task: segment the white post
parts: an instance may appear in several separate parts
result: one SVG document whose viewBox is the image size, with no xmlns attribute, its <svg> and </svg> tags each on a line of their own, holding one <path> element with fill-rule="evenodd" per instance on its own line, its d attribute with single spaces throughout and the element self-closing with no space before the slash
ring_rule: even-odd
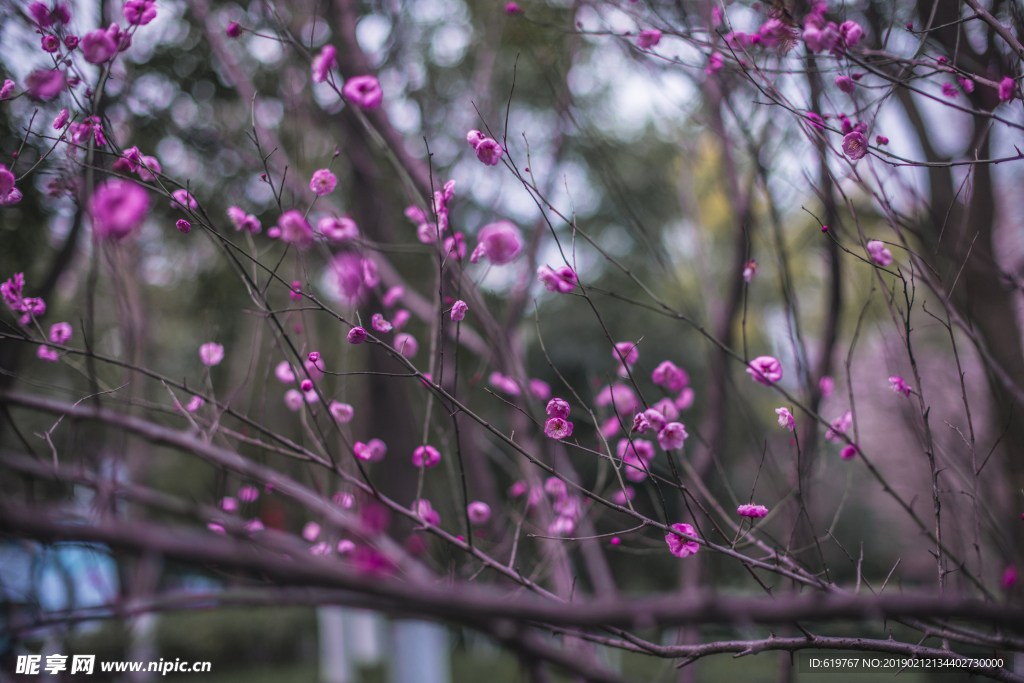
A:
<svg viewBox="0 0 1024 683">
<path fill-rule="evenodd" d="M 353 672 L 346 653 L 344 608 L 333 606 L 317 607 L 319 643 L 319 678 L 322 683 L 354 683 Z"/>
<path fill-rule="evenodd" d="M 393 655 L 389 673 L 390 683 L 451 683 L 449 634 L 445 627 L 431 622 L 405 620 L 393 622 Z"/>
</svg>

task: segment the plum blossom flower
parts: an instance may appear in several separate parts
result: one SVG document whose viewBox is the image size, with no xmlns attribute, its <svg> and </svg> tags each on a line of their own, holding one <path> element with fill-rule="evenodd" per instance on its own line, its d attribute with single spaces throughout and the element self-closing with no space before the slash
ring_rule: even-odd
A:
<svg viewBox="0 0 1024 683">
<path fill-rule="evenodd" d="M 51 34 L 46 34 L 41 40 L 41 47 L 45 52 L 54 53 L 60 49 L 60 40 L 55 36 Z"/>
<path fill-rule="evenodd" d="M 858 454 L 858 447 L 854 444 L 852 445 L 847 445 L 841 450 L 840 455 L 841 459 L 845 460 L 849 460 L 854 458 Z"/>
<path fill-rule="evenodd" d="M 834 390 L 834 381 L 832 377 L 828 376 L 823 376 L 819 382 L 819 388 L 823 399 L 828 399 L 832 394 Z"/>
<path fill-rule="evenodd" d="M 67 123 L 69 119 L 70 115 L 68 109 L 63 109 L 54 120 L 52 125 L 53 129 L 58 130 L 64 127 Z"/>
<path fill-rule="evenodd" d="M 491 514 L 490 508 L 486 503 L 479 501 L 473 501 L 467 507 L 468 516 L 472 524 L 477 525 L 481 525 L 485 524 L 490 520 Z"/>
<path fill-rule="evenodd" d="M 564 499 L 568 494 L 567 486 L 563 480 L 553 476 L 546 479 L 544 485 L 544 491 L 556 499 Z"/>
<path fill-rule="evenodd" d="M 49 332 L 49 337 L 50 341 L 56 344 L 64 344 L 71 339 L 73 331 L 71 325 L 66 322 L 60 322 L 52 325 Z"/>
<path fill-rule="evenodd" d="M 414 337 L 407 333 L 398 333 L 394 339 L 394 348 L 398 350 L 405 358 L 414 358 L 418 350 L 418 343 Z"/>
<path fill-rule="evenodd" d="M 123 15 L 130 25 L 147 25 L 155 18 L 157 13 L 156 4 L 155 0 L 127 0 L 122 11 Z"/>
<path fill-rule="evenodd" d="M 259 496 L 259 491 L 255 486 L 249 485 L 244 485 L 239 488 L 237 496 L 240 501 L 246 503 L 250 503 L 256 501 Z"/>
<path fill-rule="evenodd" d="M 1004 77 L 1001 81 L 998 87 L 998 96 L 1001 102 L 1006 102 L 1012 99 L 1013 97 L 1015 86 L 1015 81 L 1010 77 Z"/>
<path fill-rule="evenodd" d="M 807 122 L 813 127 L 818 130 L 824 130 L 824 123 L 821 116 L 814 112 L 806 112 L 804 117 Z"/>
<path fill-rule="evenodd" d="M 410 312 L 405 309 L 399 309 L 394 315 L 392 321 L 393 330 L 397 332 L 401 330 L 409 320 L 411 316 Z"/>
<path fill-rule="evenodd" d="M 348 404 L 334 401 L 329 405 L 329 410 L 334 419 L 339 423 L 345 424 L 351 422 L 354 416 L 354 408 Z"/>
<path fill-rule="evenodd" d="M 300 385 L 300 389 L 304 394 L 308 394 L 314 387 L 313 380 L 306 378 L 301 381 Z"/>
<path fill-rule="evenodd" d="M 884 267 L 889 265 L 894 261 L 890 251 L 881 240 L 870 240 L 865 247 L 873 260 L 878 264 Z"/>
<path fill-rule="evenodd" d="M 558 516 L 549 526 L 547 530 L 550 536 L 559 537 L 566 537 L 573 533 L 576 522 L 572 517 Z"/>
<path fill-rule="evenodd" d="M 856 21 L 848 20 L 839 25 L 839 37 L 844 47 L 849 48 L 855 47 L 860 41 L 864 34 L 863 29 Z"/>
<path fill-rule="evenodd" d="M 545 435 L 552 439 L 561 440 L 571 436 L 573 429 L 573 424 L 560 417 L 551 417 L 545 423 L 544 431 Z"/>
<path fill-rule="evenodd" d="M 316 195 L 321 196 L 327 195 L 335 189 L 337 182 L 337 177 L 328 169 L 319 169 L 312 174 L 310 184 L 310 188 Z"/>
<path fill-rule="evenodd" d="M 330 554 L 331 550 L 331 546 L 328 542 L 324 541 L 315 544 L 309 550 L 312 555 L 319 556 L 324 556 Z"/>
<path fill-rule="evenodd" d="M 304 402 L 304 398 L 302 393 L 295 389 L 289 389 L 284 396 L 284 401 L 287 408 L 294 412 L 300 410 L 302 407 Z"/>
<path fill-rule="evenodd" d="M 44 345 L 40 345 L 37 350 L 37 358 L 50 362 L 57 362 L 59 358 L 59 354 L 56 349 Z"/>
<path fill-rule="evenodd" d="M 752 518 L 762 518 L 768 515 L 768 508 L 762 505 L 748 504 L 738 506 L 737 510 L 737 514 L 741 516 Z"/>
<path fill-rule="evenodd" d="M 367 110 L 374 110 L 380 107 L 383 97 L 383 93 L 378 79 L 371 75 L 360 75 L 347 79 L 341 93 L 349 100 L 361 108 Z"/>
<path fill-rule="evenodd" d="M 654 446 L 650 442 L 643 439 L 620 439 L 617 445 L 617 455 L 622 459 L 625 475 L 628 480 L 635 482 L 642 482 L 646 477 L 649 470 L 649 463 L 655 458 Z"/>
<path fill-rule="evenodd" d="M 841 74 L 835 77 L 835 84 L 839 90 L 847 94 L 852 93 L 855 89 L 856 85 L 852 78 L 846 75 Z"/>
<path fill-rule="evenodd" d="M 390 332 L 393 326 L 384 318 L 382 314 L 377 313 L 372 316 L 371 321 L 372 327 L 379 332 Z"/>
<path fill-rule="evenodd" d="M 311 521 L 305 525 L 302 532 L 302 536 L 306 541 L 311 542 L 316 541 L 321 532 L 321 528 L 319 524 Z"/>
<path fill-rule="evenodd" d="M 356 325 L 347 333 L 347 341 L 352 344 L 360 344 L 364 342 L 367 337 L 367 333 L 365 329 Z"/>
<path fill-rule="evenodd" d="M 324 46 L 318 54 L 312 61 L 311 66 L 312 80 L 317 83 L 321 83 L 326 80 L 332 68 L 337 65 L 336 56 L 336 49 L 329 44 Z"/>
<path fill-rule="evenodd" d="M 186 209 L 194 211 L 198 208 L 198 203 L 194 196 L 185 189 L 179 189 L 172 192 L 172 196 L 173 200 L 171 204 L 171 208 Z"/>
<path fill-rule="evenodd" d="M 80 42 L 80 46 L 84 59 L 91 64 L 101 64 L 109 60 L 117 51 L 117 45 L 114 39 L 106 29 L 95 29 L 82 36 Z"/>
<path fill-rule="evenodd" d="M 625 506 L 628 500 L 632 501 L 635 497 L 635 489 L 631 486 L 627 485 L 622 489 L 615 491 L 612 496 L 612 502 L 620 506 Z"/>
<path fill-rule="evenodd" d="M 457 322 L 464 319 L 468 310 L 468 306 L 465 301 L 459 300 L 454 303 L 451 310 L 451 320 Z"/>
<path fill-rule="evenodd" d="M 486 137 L 473 147 L 479 161 L 489 166 L 497 165 L 505 152 L 500 144 L 492 139 Z"/>
<path fill-rule="evenodd" d="M 597 407 L 604 407 L 612 404 L 617 413 L 631 416 L 639 405 L 639 400 L 633 390 L 629 387 L 623 384 L 604 386 L 595 398 L 594 402 Z"/>
<path fill-rule="evenodd" d="M 382 298 L 382 302 L 385 307 L 390 308 L 394 306 L 399 300 L 401 300 L 405 293 L 405 288 L 399 284 L 388 289 Z"/>
<path fill-rule="evenodd" d="M 281 383 L 289 384 L 295 381 L 296 377 L 292 368 L 288 361 L 281 361 L 275 368 L 275 375 Z"/>
<path fill-rule="evenodd" d="M 302 213 L 293 209 L 283 213 L 279 218 L 277 224 L 281 231 L 281 239 L 291 244 L 295 244 L 298 248 L 304 250 L 309 248 L 314 240 L 314 231 Z"/>
<path fill-rule="evenodd" d="M 663 35 L 661 31 L 656 29 L 647 29 L 640 32 L 637 43 L 640 48 L 644 49 L 648 49 L 657 45 L 660 41 Z"/>
<path fill-rule="evenodd" d="M 659 413 L 669 422 L 678 420 L 679 412 L 671 398 L 663 398 L 654 404 L 651 409 Z"/>
<path fill-rule="evenodd" d="M 0 207 L 17 203 L 22 197 L 22 193 L 15 186 L 15 175 L 4 166 L 6 165 L 0 164 Z"/>
<path fill-rule="evenodd" d="M 639 353 L 636 344 L 632 342 L 619 342 L 614 345 L 613 357 L 620 365 L 618 372 L 620 376 L 624 377 L 628 375 L 627 366 L 631 367 L 638 361 Z"/>
<path fill-rule="evenodd" d="M 963 77 L 956 77 L 962 89 L 967 93 L 972 93 L 974 90 L 974 82 L 972 79 Z"/>
<path fill-rule="evenodd" d="M 568 418 L 572 409 L 566 400 L 557 397 L 551 399 L 548 403 L 545 410 L 549 417 Z"/>
<path fill-rule="evenodd" d="M 693 405 L 695 398 L 695 393 L 693 389 L 689 387 L 687 387 L 682 390 L 677 398 L 674 402 L 674 406 L 680 411 L 684 411 L 688 409 Z"/>
<path fill-rule="evenodd" d="M 959 92 L 954 85 L 948 82 L 944 82 L 941 86 L 942 94 L 946 97 L 952 99 L 959 97 Z"/>
<path fill-rule="evenodd" d="M 242 26 L 237 22 L 233 21 L 228 23 L 225 32 L 228 37 L 235 39 L 241 36 L 244 30 Z"/>
<path fill-rule="evenodd" d="M 666 360 L 659 364 L 652 373 L 652 380 L 656 385 L 661 386 L 672 392 L 680 391 L 690 382 L 687 373 L 682 369 L 676 366 L 673 362 Z"/>
<path fill-rule="evenodd" d="M 754 277 L 759 273 L 758 265 L 756 260 L 752 259 L 745 263 L 742 273 L 743 280 L 747 283 L 750 283 Z"/>
<path fill-rule="evenodd" d="M 0 87 L 0 100 L 4 100 L 10 98 L 13 93 L 16 84 L 13 80 L 9 79 L 5 79 L 3 83 Z"/>
<path fill-rule="evenodd" d="M 786 407 L 780 407 L 775 410 L 778 416 L 778 422 L 780 426 L 784 427 L 790 431 L 794 431 L 795 427 L 795 418 Z"/>
<path fill-rule="evenodd" d="M 700 545 L 696 540 L 687 540 L 673 533 L 665 534 L 665 539 L 672 554 L 677 557 L 684 558 L 694 554 L 699 551 Z M 671 528 L 680 533 L 689 536 L 696 537 L 696 532 L 691 525 L 683 523 L 671 524 Z"/>
<path fill-rule="evenodd" d="M 341 491 L 337 491 L 332 498 L 334 504 L 343 509 L 349 509 L 353 507 L 355 503 L 355 497 L 350 493 Z"/>
<path fill-rule="evenodd" d="M 746 371 L 751 376 L 754 381 L 767 386 L 771 386 L 772 384 L 781 380 L 783 374 L 781 364 L 776 358 L 769 356 L 761 356 L 754 359 L 750 362 Z"/>
<path fill-rule="evenodd" d="M 848 410 L 845 414 L 833 420 L 830 424 L 831 428 L 826 431 L 825 438 L 834 443 L 842 443 L 842 439 L 839 435 L 845 435 L 847 431 L 852 425 L 852 412 Z"/>
<path fill-rule="evenodd" d="M 638 417 L 642 416 L 644 422 L 646 421 L 648 428 L 652 429 L 656 432 L 660 432 L 665 426 L 668 421 L 663 413 L 659 410 L 652 407 L 642 413 L 638 414 Z"/>
<path fill-rule="evenodd" d="M 551 396 L 551 389 L 549 384 L 539 379 L 534 378 L 529 380 L 529 390 L 531 395 L 538 400 L 543 401 L 548 400 Z"/>
<path fill-rule="evenodd" d="M 176 220 L 175 227 L 183 234 L 188 234 L 191 230 L 191 224 L 187 220 L 183 219 Z"/>
<path fill-rule="evenodd" d="M 238 502 L 236 498 L 230 497 L 225 497 L 220 500 L 219 507 L 227 512 L 235 512 L 238 508 Z"/>
<path fill-rule="evenodd" d="M 707 65 L 704 69 L 705 74 L 712 75 L 721 70 L 724 65 L 724 59 L 721 53 L 716 51 L 709 56 Z"/>
<path fill-rule="evenodd" d="M 521 7 L 515 2 L 508 2 L 505 6 L 504 10 L 507 15 L 516 15 L 522 13 Z"/>
<path fill-rule="evenodd" d="M 912 387 L 908 386 L 901 376 L 890 376 L 888 379 L 894 393 L 903 395 L 908 398 L 913 391 Z"/>
<path fill-rule="evenodd" d="M 133 182 L 116 178 L 109 178 L 97 187 L 88 203 L 88 212 L 92 220 L 93 228 L 102 239 L 120 240 L 128 236 L 141 224 L 150 207 L 150 196 L 140 185 Z"/>
<path fill-rule="evenodd" d="M 501 373 L 496 371 L 489 376 L 488 383 L 492 386 L 512 396 L 516 396 L 520 395 L 521 391 L 517 382 L 512 377 L 506 376 Z"/>
<path fill-rule="evenodd" d="M 553 269 L 546 265 L 541 265 L 537 270 L 538 279 L 543 283 L 547 290 L 551 292 L 568 293 L 575 289 L 578 278 L 576 274 L 570 266 L 563 266 L 557 269 Z"/>
<path fill-rule="evenodd" d="M 431 445 L 424 445 L 415 448 L 412 458 L 412 463 L 417 467 L 421 467 L 430 468 L 436 466 L 439 462 L 441 457 L 439 451 Z"/>
<path fill-rule="evenodd" d="M 678 422 L 670 422 L 661 429 L 658 434 L 658 441 L 663 450 L 670 450 L 682 448 L 685 440 L 688 436 L 683 424 Z"/>
<path fill-rule="evenodd" d="M 861 159 L 866 155 L 868 150 L 867 141 L 863 133 L 859 131 L 854 130 L 844 136 L 842 146 L 842 148 L 847 157 L 854 161 Z"/>
<path fill-rule="evenodd" d="M 32 72 L 25 80 L 26 91 L 31 99 L 43 101 L 53 100 L 65 87 L 65 78 L 63 72 L 57 69 L 41 69 Z"/>
<path fill-rule="evenodd" d="M 838 28 L 834 22 L 829 22 L 826 24 L 818 26 L 805 24 L 803 36 L 808 51 L 816 54 L 824 50 L 830 50 L 835 47 L 839 39 Z"/>
<path fill-rule="evenodd" d="M 441 521 L 439 513 L 433 509 L 431 503 L 425 499 L 416 500 L 414 511 L 421 521 L 428 525 L 439 526 Z"/>
<path fill-rule="evenodd" d="M 238 206 L 232 206 L 227 211 L 229 218 L 236 230 L 245 230 L 253 234 L 258 234 L 261 230 L 261 223 L 254 215 L 248 214 Z M 155 170 L 159 171 L 159 167 Z"/>
<path fill-rule="evenodd" d="M 202 363 L 209 367 L 218 365 L 224 359 L 224 349 L 222 345 L 212 342 L 208 342 L 201 346 L 199 352 Z"/>
<path fill-rule="evenodd" d="M 476 264 L 482 258 L 486 258 L 494 265 L 498 266 L 507 264 L 515 260 L 524 247 L 519 227 L 507 220 L 502 220 L 484 226 L 479 232 L 477 245 L 470 257 L 470 262 Z"/>
</svg>

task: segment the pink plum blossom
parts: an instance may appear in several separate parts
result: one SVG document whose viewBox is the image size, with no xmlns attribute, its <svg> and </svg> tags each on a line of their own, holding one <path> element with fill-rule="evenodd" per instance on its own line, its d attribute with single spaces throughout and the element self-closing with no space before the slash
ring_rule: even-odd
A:
<svg viewBox="0 0 1024 683">
<path fill-rule="evenodd" d="M 904 396 L 909 397 L 913 391 L 912 387 L 908 386 L 901 376 L 892 376 L 888 378 L 892 390 L 897 394 L 901 394 Z"/>
<path fill-rule="evenodd" d="M 157 13 L 156 4 L 155 0 L 127 0 L 122 10 L 123 15 L 130 25 L 147 25 L 155 18 Z"/>
<path fill-rule="evenodd" d="M 1001 102 L 1007 102 L 1013 98 L 1015 86 L 1015 81 L 1010 77 L 1004 77 L 1001 81 L 998 87 L 998 96 Z"/>
<path fill-rule="evenodd" d="M 401 300 L 405 293 L 405 288 L 399 284 L 388 289 L 382 298 L 382 302 L 385 307 L 390 308 L 394 306 L 399 300 Z"/>
<path fill-rule="evenodd" d="M 514 378 L 506 376 L 499 372 L 495 371 L 489 376 L 488 383 L 492 386 L 512 396 L 516 396 L 520 395 L 521 391 L 518 384 Z"/>
<path fill-rule="evenodd" d="M 497 165 L 504 154 L 504 150 L 498 142 L 490 138 L 486 138 L 474 147 L 478 160 L 488 166 L 492 166 Z"/>
<path fill-rule="evenodd" d="M 564 499 L 568 494 L 567 486 L 563 480 L 553 476 L 546 479 L 544 485 L 544 491 L 556 499 Z"/>
<path fill-rule="evenodd" d="M 104 29 L 95 29 L 82 36 L 80 42 L 80 46 L 84 59 L 91 64 L 101 64 L 109 60 L 117 51 L 117 45 L 109 33 Z"/>
<path fill-rule="evenodd" d="M 754 359 L 750 362 L 746 371 L 751 376 L 754 381 L 764 385 L 769 386 L 781 380 L 783 374 L 781 364 L 776 358 L 769 356 L 761 356 Z"/>
<path fill-rule="evenodd" d="M 281 231 L 281 239 L 303 250 L 308 249 L 314 242 L 314 233 L 312 228 L 301 212 L 295 209 L 284 212 L 279 218 L 277 224 Z"/>
<path fill-rule="evenodd" d="M 222 345 L 212 342 L 204 343 L 200 348 L 199 353 L 202 363 L 209 367 L 218 365 L 224 359 L 224 349 Z"/>
<path fill-rule="evenodd" d="M 313 390 L 314 386 L 313 381 L 307 378 L 302 380 L 300 384 L 300 389 L 303 393 L 307 393 Z"/>
<path fill-rule="evenodd" d="M 414 511 L 419 518 L 424 524 L 434 526 L 439 526 L 441 521 L 439 513 L 432 508 L 432 504 L 427 499 L 421 499 L 415 502 Z"/>
<path fill-rule="evenodd" d="M 392 325 L 384 318 L 382 314 L 377 313 L 372 316 L 371 321 L 372 327 L 377 331 L 386 333 L 391 331 Z"/>
<path fill-rule="evenodd" d="M 312 174 L 310 185 L 311 191 L 318 196 L 323 196 L 333 192 L 337 184 L 337 177 L 328 169 L 319 169 Z"/>
<path fill-rule="evenodd" d="M 651 428 L 651 424 L 644 413 L 639 413 L 633 417 L 634 419 L 632 427 L 632 431 L 642 434 L 646 433 L 647 430 Z"/>
<path fill-rule="evenodd" d="M 683 424 L 678 422 L 670 422 L 663 427 L 659 432 L 657 437 L 660 446 L 665 451 L 682 448 L 685 440 L 688 436 Z"/>
<path fill-rule="evenodd" d="M 612 496 L 612 502 L 620 506 L 626 506 L 627 500 L 633 500 L 635 497 L 635 489 L 631 486 L 627 485 L 622 489 L 616 490 Z"/>
<path fill-rule="evenodd" d="M 678 409 L 670 398 L 663 398 L 654 404 L 651 409 L 661 414 L 669 422 L 677 420 L 680 414 Z"/>
<path fill-rule="evenodd" d="M 672 554 L 677 557 L 684 558 L 694 554 L 699 551 L 700 545 L 696 540 L 687 540 L 673 533 L 665 534 L 665 539 Z M 671 528 L 676 531 L 687 536 L 696 537 L 696 531 L 691 525 L 684 523 L 671 524 Z"/>
<path fill-rule="evenodd" d="M 172 196 L 173 200 L 171 204 L 172 208 L 194 210 L 198 209 L 198 203 L 194 196 L 185 189 L 179 189 L 172 192 Z"/>
<path fill-rule="evenodd" d="M 548 400 L 551 396 L 551 390 L 550 385 L 542 380 L 534 378 L 529 380 L 529 390 L 531 395 L 536 399 L 542 401 Z"/>
<path fill-rule="evenodd" d="M 604 438 L 609 439 L 615 436 L 620 431 L 621 427 L 618 417 L 613 416 L 600 423 L 599 432 Z"/>
<path fill-rule="evenodd" d="M 762 518 L 768 515 L 768 508 L 762 505 L 748 504 L 744 504 L 737 507 L 737 514 L 744 517 L 755 518 Z"/>
<path fill-rule="evenodd" d="M 1008 589 L 1016 584 L 1018 577 L 1018 573 L 1016 567 L 1013 565 L 1009 565 L 1004 571 L 1001 577 L 1000 584 L 1004 589 Z"/>
<path fill-rule="evenodd" d="M 417 467 L 421 467 L 430 468 L 436 466 L 439 462 L 441 457 L 439 451 L 431 445 L 424 445 L 415 448 L 412 458 L 412 463 Z"/>
<path fill-rule="evenodd" d="M 3 83 L 0 87 L 0 100 L 4 100 L 10 98 L 13 93 L 16 84 L 13 80 L 9 79 L 5 79 Z"/>
<path fill-rule="evenodd" d="M 281 361 L 275 368 L 275 376 L 283 383 L 287 384 L 295 382 L 296 377 L 292 368 L 288 361 Z"/>
<path fill-rule="evenodd" d="M 22 194 L 15 186 L 16 177 L 5 165 L 0 164 L 0 206 L 4 206 L 14 204 L 21 200 Z"/>
<path fill-rule="evenodd" d="M 613 358 L 620 363 L 624 363 L 629 366 L 633 365 L 638 361 L 639 353 L 636 344 L 632 342 L 619 342 L 614 345 Z M 625 376 L 625 367 L 620 368 L 620 375 Z"/>
<path fill-rule="evenodd" d="M 62 71 L 55 69 L 42 69 L 31 72 L 25 81 L 26 91 L 29 97 L 34 100 L 45 101 L 51 100 L 58 96 L 65 86 L 65 78 Z M 98 137 L 97 144 L 103 144 Z"/>
<path fill-rule="evenodd" d="M 59 354 L 57 350 L 44 345 L 40 345 L 37 350 L 37 358 L 50 362 L 56 362 L 59 358 Z"/>
<path fill-rule="evenodd" d="M 835 84 L 839 90 L 845 93 L 851 93 L 855 90 L 856 84 L 849 76 L 841 74 L 835 77 Z"/>
<path fill-rule="evenodd" d="M 847 445 L 843 447 L 840 453 L 841 459 L 845 460 L 849 460 L 854 458 L 857 454 L 858 450 L 856 445 Z"/>
<path fill-rule="evenodd" d="M 233 225 L 236 230 L 245 230 L 253 234 L 258 234 L 261 229 L 261 223 L 255 216 L 248 214 L 242 209 L 236 206 L 231 206 L 227 211 L 228 216 Z M 159 167 L 157 167 L 156 171 L 159 171 Z"/>
<path fill-rule="evenodd" d="M 470 257 L 470 262 L 476 264 L 482 258 L 486 258 L 494 265 L 498 266 L 508 264 L 515 260 L 522 250 L 524 246 L 519 228 L 511 222 L 506 220 L 502 220 L 484 226 L 480 231 L 478 237 L 478 244 Z"/>
<path fill-rule="evenodd" d="M 60 322 L 52 325 L 49 332 L 49 340 L 56 344 L 64 344 L 71 339 L 73 331 L 71 325 L 66 322 Z"/>
<path fill-rule="evenodd" d="M 294 412 L 300 410 L 302 407 L 304 402 L 304 398 L 302 393 L 295 389 L 289 389 L 284 396 L 284 401 L 287 408 Z"/>
<path fill-rule="evenodd" d="M 353 507 L 355 503 L 355 497 L 350 493 L 341 491 L 337 491 L 332 498 L 332 502 L 339 507 L 343 509 L 349 509 Z"/>
<path fill-rule="evenodd" d="M 617 384 L 606 386 L 602 389 L 595 398 L 594 402 L 597 407 L 613 406 L 614 410 L 620 414 L 628 415 L 632 415 L 639 405 L 639 401 L 633 389 L 623 384 Z"/>
<path fill-rule="evenodd" d="M 845 414 L 833 420 L 830 424 L 831 428 L 826 431 L 825 438 L 835 443 L 840 443 L 844 442 L 840 435 L 845 435 L 852 425 L 852 412 L 848 410 Z"/>
<path fill-rule="evenodd" d="M 131 234 L 142 222 L 149 210 L 150 204 L 149 194 L 139 185 L 131 181 L 109 178 L 97 187 L 88 203 L 88 212 L 92 220 L 93 228 L 102 239 L 120 240 Z"/>
<path fill-rule="evenodd" d="M 393 317 L 392 322 L 393 330 L 397 332 L 401 330 L 409 320 L 411 316 L 410 312 L 405 309 L 401 309 L 396 311 Z"/>
<path fill-rule="evenodd" d="M 365 329 L 356 325 L 347 333 L 347 341 L 352 344 L 360 344 L 364 342 L 367 337 L 367 333 Z"/>
<path fill-rule="evenodd" d="M 848 20 L 839 25 L 839 36 L 842 43 L 846 48 L 855 47 L 860 41 L 864 34 L 863 29 L 856 21 Z"/>
<path fill-rule="evenodd" d="M 854 161 L 861 159 L 867 154 L 868 149 L 867 140 L 862 132 L 855 130 L 843 136 L 842 148 L 847 157 Z"/>
<path fill-rule="evenodd" d="M 724 59 L 721 53 L 716 51 L 709 56 L 707 65 L 704 69 L 705 74 L 712 75 L 721 70 L 724 65 Z"/>
<path fill-rule="evenodd" d="M 572 517 L 559 516 L 547 527 L 548 535 L 555 537 L 566 537 L 571 535 L 575 531 L 576 522 Z"/>
<path fill-rule="evenodd" d="M 652 382 L 657 385 L 665 388 L 669 391 L 675 392 L 683 389 L 690 382 L 687 373 L 670 361 L 667 360 L 660 363 L 651 374 Z"/>
<path fill-rule="evenodd" d="M 642 415 L 648 426 L 656 432 L 661 432 L 668 421 L 665 416 L 661 411 L 654 408 L 650 408 L 638 415 Z"/>
<path fill-rule="evenodd" d="M 344 96 L 359 107 L 366 110 L 374 110 L 380 107 L 383 97 L 383 93 L 378 79 L 371 75 L 360 75 L 348 79 L 342 90 Z"/>
<path fill-rule="evenodd" d="M 354 416 L 354 408 L 348 404 L 334 401 L 329 405 L 329 410 L 334 419 L 339 423 L 345 424 L 351 422 Z"/>
<path fill-rule="evenodd" d="M 743 280 L 747 283 L 750 283 L 754 277 L 759 273 L 758 265 L 756 260 L 750 259 L 744 266 L 742 273 Z"/>
<path fill-rule="evenodd" d="M 244 485 L 239 488 L 237 495 L 238 499 L 243 502 L 248 503 L 256 501 L 259 496 L 259 491 L 255 486 L 249 485 Z"/>
<path fill-rule="evenodd" d="M 674 406 L 680 411 L 684 411 L 688 409 L 692 406 L 695 399 L 695 393 L 693 389 L 689 387 L 687 387 L 682 390 L 677 398 L 674 402 Z"/>
<path fill-rule="evenodd" d="M 468 310 L 468 306 L 465 301 L 459 300 L 453 304 L 450 315 L 452 321 L 462 321 L 465 317 Z"/>
<path fill-rule="evenodd" d="M 551 399 L 548 403 L 545 410 L 549 417 L 568 418 L 572 409 L 566 400 L 557 397 Z"/>
<path fill-rule="evenodd" d="M 560 417 L 551 417 L 545 423 L 544 431 L 545 435 L 552 439 L 561 440 L 571 436 L 573 429 L 573 424 Z"/>
<path fill-rule="evenodd" d="M 188 234 L 191 230 L 191 224 L 187 220 L 183 219 L 176 220 L 175 227 L 183 234 Z"/>
<path fill-rule="evenodd" d="M 313 542 L 317 540 L 321 532 L 321 528 L 319 524 L 311 521 L 305 525 L 302 532 L 302 536 L 306 541 Z"/>
<path fill-rule="evenodd" d="M 54 53 L 60 49 L 60 40 L 55 36 L 51 34 L 47 34 L 41 38 L 41 47 L 45 52 Z"/>
<path fill-rule="evenodd" d="M 418 343 L 414 337 L 407 333 L 400 333 L 395 336 L 393 345 L 405 358 L 412 358 L 416 356 L 418 349 Z"/>
<path fill-rule="evenodd" d="M 232 497 L 225 497 L 220 500 L 219 507 L 227 512 L 235 512 L 238 508 L 238 500 Z"/>
<path fill-rule="evenodd" d="M 661 31 L 656 29 L 647 29 L 640 32 L 637 43 L 640 48 L 647 49 L 657 45 L 660 41 L 663 35 Z"/>
<path fill-rule="evenodd" d="M 784 427 L 790 431 L 794 431 L 795 427 L 795 418 L 786 407 L 780 407 L 775 410 L 778 416 L 778 421 L 780 426 Z"/>
<path fill-rule="evenodd" d="M 504 10 L 507 15 L 516 15 L 522 13 L 521 7 L 515 2 L 508 2 L 505 6 Z"/>
<path fill-rule="evenodd" d="M 823 399 L 828 399 L 832 394 L 834 390 L 834 381 L 832 377 L 828 376 L 823 376 L 819 382 L 819 388 Z"/>
<path fill-rule="evenodd" d="M 235 39 L 240 37 L 244 30 L 242 26 L 238 22 L 232 21 L 227 24 L 225 32 L 228 37 Z"/>
<path fill-rule="evenodd" d="M 329 44 L 324 46 L 318 54 L 313 59 L 311 65 L 312 80 L 317 83 L 321 83 L 326 80 L 332 68 L 337 65 L 336 54 L 336 49 Z"/>
<path fill-rule="evenodd" d="M 892 254 L 882 241 L 878 240 L 870 240 L 865 247 L 873 260 L 878 264 L 884 267 L 890 265 L 893 261 Z"/>
<path fill-rule="evenodd" d="M 68 109 L 63 109 L 54 120 L 52 125 L 53 129 L 58 130 L 64 127 L 67 123 L 69 119 L 70 115 Z"/>
<path fill-rule="evenodd" d="M 477 525 L 484 525 L 491 519 L 491 512 L 490 508 L 486 503 L 479 501 L 473 501 L 467 507 L 468 516 L 472 524 Z"/>
<path fill-rule="evenodd" d="M 575 289 L 578 279 L 576 274 L 570 266 L 563 266 L 557 269 L 553 269 L 546 265 L 541 265 L 537 270 L 538 279 L 542 282 L 548 291 L 552 292 L 567 293 L 571 292 Z"/>
</svg>

